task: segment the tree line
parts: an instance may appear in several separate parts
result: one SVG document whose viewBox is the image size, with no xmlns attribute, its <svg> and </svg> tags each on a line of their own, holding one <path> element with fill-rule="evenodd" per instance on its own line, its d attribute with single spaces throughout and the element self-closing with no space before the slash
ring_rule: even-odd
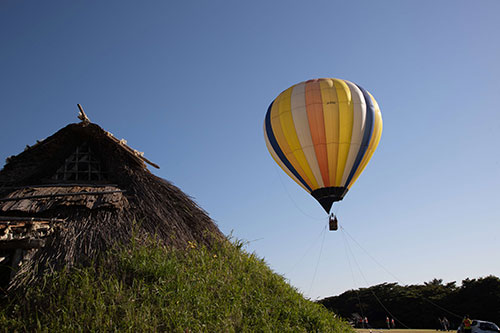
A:
<svg viewBox="0 0 500 333">
<path fill-rule="evenodd" d="M 346 291 L 340 295 L 326 298 L 318 301 L 328 309 L 348 320 L 353 320 L 355 316 L 368 317 L 370 327 L 386 327 L 386 317 L 395 318 L 396 327 L 405 328 L 440 329 L 439 318 L 446 317 L 451 323 L 450 327 L 456 329 L 465 315 L 469 315 L 472 319 L 491 321 L 500 324 L 500 278 L 491 275 L 486 277 L 475 279 L 465 279 L 459 287 L 455 282 L 443 283 L 443 279 L 434 279 L 421 285 L 413 285 L 401 286 L 396 283 L 385 283 L 366 288 Z"/>
</svg>

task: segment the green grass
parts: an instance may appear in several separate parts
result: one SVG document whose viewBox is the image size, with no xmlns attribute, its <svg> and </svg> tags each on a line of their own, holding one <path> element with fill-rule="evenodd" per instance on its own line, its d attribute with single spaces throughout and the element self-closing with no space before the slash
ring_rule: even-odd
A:
<svg viewBox="0 0 500 333">
<path fill-rule="evenodd" d="M 241 242 L 222 242 L 210 249 L 190 243 L 185 250 L 168 249 L 151 241 L 148 245 L 133 244 L 107 253 L 106 258 L 93 267 L 75 268 L 47 276 L 43 285 L 32 286 L 21 295 L 5 300 L 0 305 L 0 331 L 45 331 L 49 332 L 104 331 L 231 332 L 354 332 L 348 325 L 322 306 L 305 299 L 280 276 L 272 272 L 264 261 L 244 251 Z"/>
</svg>

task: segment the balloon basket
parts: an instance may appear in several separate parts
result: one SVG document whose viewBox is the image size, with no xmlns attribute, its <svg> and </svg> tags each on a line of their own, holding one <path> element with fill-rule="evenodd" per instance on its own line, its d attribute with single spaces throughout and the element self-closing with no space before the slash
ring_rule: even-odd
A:
<svg viewBox="0 0 500 333">
<path fill-rule="evenodd" d="M 338 230 L 338 221 L 335 215 L 331 214 L 329 218 L 329 229 L 330 231 L 334 231 Z"/>
</svg>

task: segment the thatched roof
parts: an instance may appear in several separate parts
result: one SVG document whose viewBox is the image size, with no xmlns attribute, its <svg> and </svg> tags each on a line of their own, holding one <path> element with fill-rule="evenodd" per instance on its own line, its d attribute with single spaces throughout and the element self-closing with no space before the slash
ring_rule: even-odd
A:
<svg viewBox="0 0 500 333">
<path fill-rule="evenodd" d="M 138 152 L 127 146 L 125 140 L 119 140 L 95 124 L 84 122 L 77 124 L 71 124 L 16 156 L 10 157 L 0 173 L 0 221 L 4 221 L 2 230 L 7 230 L 6 223 L 22 223 L 23 218 L 28 221 L 57 219 L 60 226 L 52 232 L 37 237 L 46 237 L 45 245 L 37 250 L 21 267 L 20 272 L 13 281 L 19 285 L 36 278 L 48 267 L 60 268 L 64 266 L 90 262 L 117 242 L 128 242 L 132 236 L 134 222 L 140 234 L 154 235 L 166 244 L 177 247 L 184 247 L 188 241 L 209 245 L 214 237 L 223 237 L 216 225 L 194 201 L 171 183 L 152 174 L 147 168 L 145 162 L 155 166 Z"/>
</svg>

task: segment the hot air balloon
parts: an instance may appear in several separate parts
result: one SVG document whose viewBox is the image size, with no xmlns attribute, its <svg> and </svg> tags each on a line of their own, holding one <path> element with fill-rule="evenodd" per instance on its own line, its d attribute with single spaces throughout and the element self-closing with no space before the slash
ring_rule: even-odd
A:
<svg viewBox="0 0 500 333">
<path fill-rule="evenodd" d="M 373 96 L 363 88 L 346 80 L 331 78 L 320 78 L 299 83 L 282 92 L 269 106 L 264 123 L 265 140 L 269 151 L 276 162 L 295 182 L 314 197 L 328 214 L 334 202 L 342 200 L 366 166 L 379 143 L 382 131 L 382 119 L 379 107 Z"/>
</svg>

